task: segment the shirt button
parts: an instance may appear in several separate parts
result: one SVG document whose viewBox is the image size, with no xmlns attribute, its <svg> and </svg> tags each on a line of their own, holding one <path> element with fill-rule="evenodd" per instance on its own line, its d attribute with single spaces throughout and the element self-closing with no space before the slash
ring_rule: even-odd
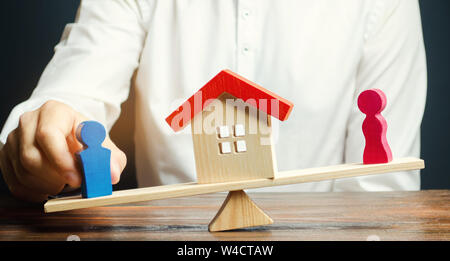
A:
<svg viewBox="0 0 450 261">
<path fill-rule="evenodd" d="M 249 46 L 244 46 L 242 49 L 242 53 L 245 54 L 246 54 L 250 53 L 251 49 Z"/>
<path fill-rule="evenodd" d="M 244 10 L 242 13 L 242 17 L 245 19 L 249 18 L 251 16 L 251 12 L 248 10 Z"/>
</svg>

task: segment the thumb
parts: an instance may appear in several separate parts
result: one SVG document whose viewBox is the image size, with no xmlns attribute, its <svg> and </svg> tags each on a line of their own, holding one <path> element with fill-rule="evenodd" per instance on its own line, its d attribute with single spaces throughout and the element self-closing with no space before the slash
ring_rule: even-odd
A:
<svg viewBox="0 0 450 261">
<path fill-rule="evenodd" d="M 117 147 L 108 136 L 105 140 L 103 146 L 111 150 L 111 180 L 112 184 L 116 184 L 119 182 L 121 174 L 125 167 L 127 163 L 127 158 L 124 152 Z"/>
</svg>

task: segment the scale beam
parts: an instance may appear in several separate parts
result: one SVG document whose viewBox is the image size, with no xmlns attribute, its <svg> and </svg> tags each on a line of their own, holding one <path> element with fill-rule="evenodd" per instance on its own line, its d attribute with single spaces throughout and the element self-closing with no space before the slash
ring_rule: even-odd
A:
<svg viewBox="0 0 450 261">
<path fill-rule="evenodd" d="M 400 158 L 384 164 L 364 164 L 360 163 L 346 164 L 315 168 L 278 172 L 275 179 L 258 179 L 228 182 L 207 184 L 187 183 L 151 187 L 127 190 L 117 191 L 108 196 L 93 198 L 81 198 L 81 196 L 68 197 L 52 199 L 45 203 L 44 208 L 46 213 L 108 205 L 112 205 L 161 199 L 191 196 L 195 195 L 258 188 L 319 181 L 368 175 L 410 170 L 425 168 L 424 160 L 415 158 Z"/>
</svg>

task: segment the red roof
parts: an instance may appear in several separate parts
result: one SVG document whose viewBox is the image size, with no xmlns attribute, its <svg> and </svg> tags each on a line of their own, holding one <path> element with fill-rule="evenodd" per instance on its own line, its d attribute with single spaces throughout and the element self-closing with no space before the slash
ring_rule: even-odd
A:
<svg viewBox="0 0 450 261">
<path fill-rule="evenodd" d="M 178 131 L 184 128 L 196 114 L 200 112 L 209 105 L 213 101 L 210 99 L 215 99 L 225 92 L 230 94 L 235 97 L 244 101 L 251 99 L 258 101 L 261 99 L 265 99 L 268 101 L 266 106 L 261 107 L 259 102 L 249 104 L 282 121 L 287 119 L 294 105 L 289 101 L 238 75 L 229 70 L 223 70 L 201 88 L 197 93 L 192 96 L 177 109 L 166 118 L 166 121 L 174 131 Z M 271 104 L 270 100 L 274 99 L 278 101 L 279 109 L 276 113 L 272 115 Z M 202 104 L 194 106 L 194 101 L 201 98 Z M 183 110 L 184 107 L 191 109 L 187 111 Z M 173 122 L 174 119 L 179 122 Z"/>
</svg>

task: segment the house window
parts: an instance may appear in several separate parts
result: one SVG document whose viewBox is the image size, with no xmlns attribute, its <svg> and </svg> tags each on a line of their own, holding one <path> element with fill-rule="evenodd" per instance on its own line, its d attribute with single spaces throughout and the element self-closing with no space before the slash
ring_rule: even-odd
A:
<svg viewBox="0 0 450 261">
<path fill-rule="evenodd" d="M 230 134 L 230 130 L 229 126 L 220 126 L 217 128 L 217 132 L 219 139 L 231 138 L 231 140 L 229 139 L 223 140 L 219 142 L 219 149 L 221 154 L 229 154 L 233 152 L 234 151 L 237 153 L 243 153 L 247 151 L 246 141 L 243 139 L 238 140 L 234 137 L 244 137 L 245 135 L 245 128 L 243 124 L 235 124 L 237 125 L 233 126 L 232 130 L 234 130 L 234 134 L 232 137 Z M 232 147 L 233 145 L 234 149 Z"/>
<path fill-rule="evenodd" d="M 240 124 L 236 124 L 234 127 L 234 136 L 236 137 L 240 137 L 245 136 L 245 130 L 244 125 Z"/>
<path fill-rule="evenodd" d="M 219 143 L 220 151 L 223 154 L 227 154 L 231 153 L 231 143 L 229 142 L 221 142 L 223 143 Z"/>
<path fill-rule="evenodd" d="M 219 138 L 226 138 L 230 136 L 230 134 L 228 126 L 222 126 L 218 127 L 218 130 Z"/>
<path fill-rule="evenodd" d="M 236 152 L 240 153 L 248 151 L 247 150 L 246 144 L 245 140 L 237 140 L 235 143 Z"/>
</svg>

